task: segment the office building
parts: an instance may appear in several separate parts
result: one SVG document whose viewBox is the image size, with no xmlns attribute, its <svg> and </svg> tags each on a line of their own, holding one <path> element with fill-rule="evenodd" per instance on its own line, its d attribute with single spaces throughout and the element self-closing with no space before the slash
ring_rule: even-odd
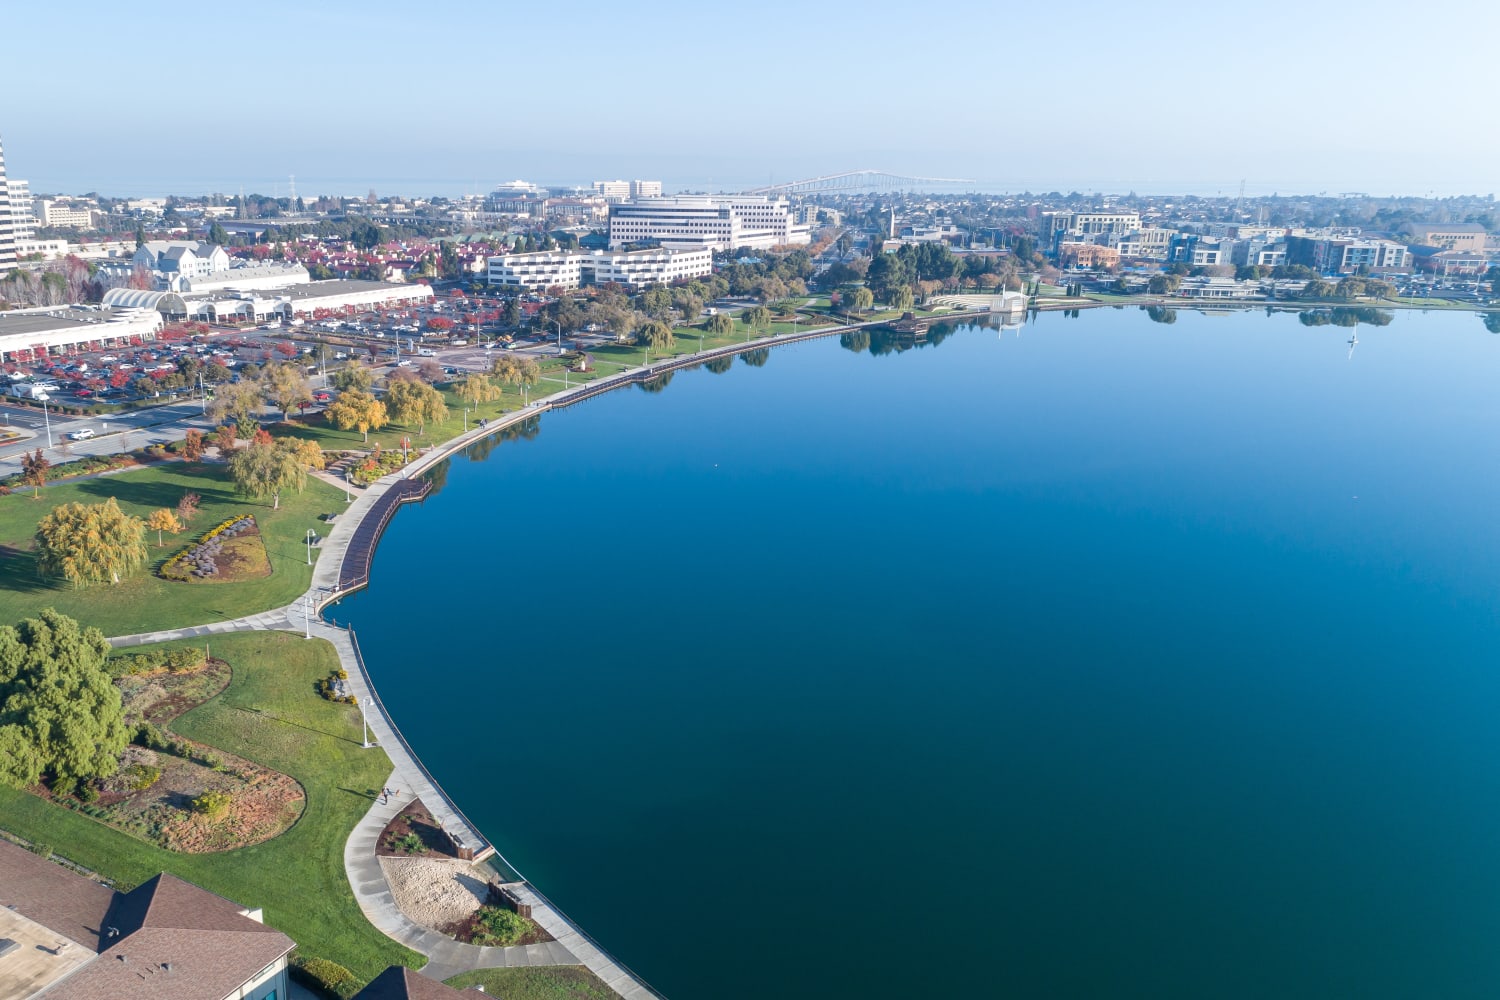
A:
<svg viewBox="0 0 1500 1000">
<path fill-rule="evenodd" d="M 804 245 L 810 242 L 809 226 L 796 222 L 794 210 L 784 198 L 738 195 L 734 196 L 682 196 L 647 198 L 611 206 L 609 220 L 609 242 L 612 247 L 653 240 L 668 249 L 705 249 L 722 251 L 746 248 L 764 249 L 788 245 Z"/>
<path fill-rule="evenodd" d="M 33 200 L 30 193 L 29 182 L 11 178 L 7 183 L 14 234 L 17 243 L 33 239 L 35 232 L 35 220 L 33 216 Z"/>
<path fill-rule="evenodd" d="M 582 261 L 585 255 L 575 251 L 542 251 L 530 253 L 500 255 L 487 258 L 487 281 L 490 286 L 507 289 L 535 291 L 553 287 L 576 290 L 582 283 Z"/>
<path fill-rule="evenodd" d="M 1484 254 L 1487 234 L 1483 226 L 1472 223 L 1454 223 L 1450 224 L 1408 224 L 1404 230 L 1416 245 L 1433 247 L 1443 250 L 1456 250 Z"/>
<path fill-rule="evenodd" d="M 522 254 L 508 254 L 487 258 L 488 283 L 493 287 L 522 291 L 541 291 L 549 288 L 576 289 L 585 284 L 618 284 L 637 289 L 653 284 L 668 284 L 712 274 L 712 249 L 677 250 L 667 249 L 648 249 L 633 251 L 610 250 L 588 251 L 546 251 Z"/>
<path fill-rule="evenodd" d="M 42 227 L 55 228 L 94 229 L 94 210 L 79 206 L 71 202 L 51 199 L 41 199 L 33 201 L 33 211 L 38 222 Z"/>
</svg>

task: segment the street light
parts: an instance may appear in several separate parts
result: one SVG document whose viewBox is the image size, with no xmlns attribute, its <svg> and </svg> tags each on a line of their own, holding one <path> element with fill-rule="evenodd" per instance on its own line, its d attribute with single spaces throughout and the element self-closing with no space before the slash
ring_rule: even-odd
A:
<svg viewBox="0 0 1500 1000">
<path fill-rule="evenodd" d="M 42 404 L 44 412 L 44 419 L 49 448 L 53 448 L 53 441 L 50 428 L 50 417 L 46 405 L 49 398 L 49 394 L 43 393 L 38 396 Z"/>
<path fill-rule="evenodd" d="M 367 697 L 360 706 L 362 721 L 363 740 L 362 744 L 363 748 L 369 748 L 373 745 L 369 738 L 366 712 L 366 708 L 373 704 L 373 699 Z"/>
<path fill-rule="evenodd" d="M 562 333 L 560 321 L 556 320 L 548 321 L 557 327 L 557 335 L 558 339 L 557 346 L 557 352 L 560 356 L 563 352 L 561 341 L 561 333 Z"/>
<path fill-rule="evenodd" d="M 310 593 L 304 597 L 305 627 L 305 639 L 311 639 L 310 627 L 310 623 L 312 611 L 312 598 Z"/>
<path fill-rule="evenodd" d="M 315 535 L 314 529 L 308 528 L 306 533 L 307 551 L 307 565 L 312 566 L 311 557 L 311 545 Z"/>
</svg>

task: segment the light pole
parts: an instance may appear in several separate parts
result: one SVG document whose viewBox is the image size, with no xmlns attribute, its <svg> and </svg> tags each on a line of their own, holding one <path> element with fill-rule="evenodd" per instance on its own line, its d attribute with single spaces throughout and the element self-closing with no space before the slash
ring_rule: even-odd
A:
<svg viewBox="0 0 1500 1000">
<path fill-rule="evenodd" d="M 345 468 L 346 490 L 346 503 L 352 503 L 352 494 L 349 487 L 351 482 L 350 475 L 350 469 L 347 465 Z"/>
<path fill-rule="evenodd" d="M 197 375 L 200 389 L 200 396 L 202 403 L 202 413 L 206 416 L 206 385 L 201 372 Z"/>
<path fill-rule="evenodd" d="M 563 352 L 561 341 L 561 325 L 559 320 L 551 320 L 550 322 L 557 327 L 557 352 L 560 356 Z"/>
<path fill-rule="evenodd" d="M 38 396 L 42 404 L 44 412 L 44 420 L 49 448 L 53 448 L 53 441 L 50 428 L 50 417 L 46 405 L 49 398 L 49 394 L 43 393 Z"/>
<path fill-rule="evenodd" d="M 360 706 L 362 721 L 363 742 L 362 743 L 363 748 L 370 748 L 372 744 L 369 738 L 366 712 L 366 708 L 373 704 L 373 699 L 367 697 Z"/>
<path fill-rule="evenodd" d="M 314 529 L 309 528 L 306 533 L 307 553 L 307 565 L 312 566 L 311 557 L 311 545 L 315 535 Z"/>
<path fill-rule="evenodd" d="M 310 623 L 312 611 L 312 600 L 310 592 L 304 599 L 305 625 L 305 639 L 311 639 L 310 627 Z"/>
</svg>

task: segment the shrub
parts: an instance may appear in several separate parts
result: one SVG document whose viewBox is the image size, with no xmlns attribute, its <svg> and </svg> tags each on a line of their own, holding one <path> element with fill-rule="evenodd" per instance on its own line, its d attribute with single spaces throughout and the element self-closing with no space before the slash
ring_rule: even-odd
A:
<svg viewBox="0 0 1500 1000">
<path fill-rule="evenodd" d="M 128 787 L 133 791 L 142 791 L 148 789 L 158 781 L 162 774 L 162 769 L 156 766 L 143 764 L 134 764 L 127 768 L 125 773 Z"/>
<path fill-rule="evenodd" d="M 72 796 L 76 789 L 76 779 L 70 778 L 59 778 L 54 781 L 52 787 L 52 791 L 55 796 L 62 797 Z"/>
<path fill-rule="evenodd" d="M 510 910 L 492 906 L 483 906 L 477 911 L 476 916 L 482 929 L 473 939 L 473 943 L 486 946 L 505 946 L 517 944 L 531 928 L 530 921 Z"/>
<path fill-rule="evenodd" d="M 97 787 L 91 782 L 85 782 L 78 789 L 76 796 L 81 803 L 90 804 L 98 800 L 100 793 Z"/>
<path fill-rule="evenodd" d="M 359 982 L 349 970 L 338 964 L 324 959 L 297 956 L 292 961 L 291 970 L 293 977 L 306 986 L 338 1000 L 351 1000 L 359 990 Z"/>
<path fill-rule="evenodd" d="M 45 858 L 50 857 L 53 852 L 53 847 L 49 844 L 38 842 L 33 842 L 29 848 L 31 852 Z"/>
<path fill-rule="evenodd" d="M 203 793 L 192 801 L 192 807 L 194 811 L 216 822 L 227 816 L 232 800 L 232 796 L 226 792 L 210 790 Z"/>
<path fill-rule="evenodd" d="M 420 837 L 411 831 L 393 843 L 393 849 L 403 851 L 409 854 L 425 854 L 427 850 Z"/>
<path fill-rule="evenodd" d="M 169 741 L 161 728 L 150 722 L 142 722 L 137 728 L 133 741 L 138 745 L 154 750 L 166 750 L 169 745 Z"/>
</svg>

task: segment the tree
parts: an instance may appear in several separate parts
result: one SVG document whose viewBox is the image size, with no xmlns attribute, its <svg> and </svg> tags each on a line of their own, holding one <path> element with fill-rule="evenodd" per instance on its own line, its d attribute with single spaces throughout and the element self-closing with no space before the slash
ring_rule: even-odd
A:
<svg viewBox="0 0 1500 1000">
<path fill-rule="evenodd" d="M 705 326 L 706 331 L 718 337 L 726 337 L 732 334 L 734 330 L 734 319 L 726 313 L 720 312 L 709 318 Z"/>
<path fill-rule="evenodd" d="M 472 406 L 476 406 L 480 403 L 494 401 L 500 398 L 502 392 L 501 388 L 491 382 L 489 376 L 478 373 L 468 373 L 457 385 L 456 392 L 460 399 Z"/>
<path fill-rule="evenodd" d="M 385 403 L 362 390 L 348 390 L 326 409 L 326 417 L 339 429 L 358 429 L 367 443 L 370 430 L 379 430 L 390 421 Z"/>
<path fill-rule="evenodd" d="M 198 514 L 201 498 L 199 494 L 190 491 L 185 493 L 178 503 L 175 511 L 178 518 L 185 527 Z"/>
<path fill-rule="evenodd" d="M 277 445 L 290 451 L 296 459 L 300 463 L 310 470 L 320 471 L 326 467 L 326 460 L 323 450 L 314 440 L 299 438 L 282 438 L 277 440 Z"/>
<path fill-rule="evenodd" d="M 300 492 L 305 486 L 307 472 L 306 467 L 297 457 L 293 449 L 273 442 L 256 440 L 246 448 L 238 450 L 230 460 L 229 466 L 231 477 L 240 491 L 257 499 L 272 498 L 274 509 L 279 509 L 280 494 L 286 489 L 293 488 Z"/>
<path fill-rule="evenodd" d="M 184 525 L 180 521 L 174 511 L 168 508 L 161 508 L 152 512 L 145 521 L 146 528 L 158 531 L 158 548 L 164 544 L 162 536 L 163 532 L 177 533 L 183 530 Z"/>
<path fill-rule="evenodd" d="M 130 735 L 124 723 L 121 695 L 104 667 L 111 649 L 103 634 L 49 608 L 36 617 L 0 629 L 0 780 L 18 787 L 32 785 L 49 773 L 57 784 L 69 785 L 113 774 Z"/>
<path fill-rule="evenodd" d="M 262 379 L 265 393 L 283 411 L 283 420 L 289 419 L 289 409 L 301 403 L 310 401 L 312 397 L 312 390 L 305 373 L 296 365 L 284 363 L 266 367 Z"/>
<path fill-rule="evenodd" d="M 336 370 L 331 376 L 331 380 L 334 387 L 341 391 L 354 391 L 367 392 L 373 384 L 374 374 L 357 360 L 351 358 L 344 366 Z"/>
<path fill-rule="evenodd" d="M 873 307 L 875 299 L 872 290 L 866 286 L 856 289 L 847 296 L 850 305 L 855 313 L 861 313 L 869 311 Z"/>
<path fill-rule="evenodd" d="M 45 485 L 50 463 L 43 453 L 41 448 L 37 448 L 33 454 L 22 453 L 22 483 L 34 486 L 34 499 L 38 499 L 41 486 Z"/>
<path fill-rule="evenodd" d="M 910 287 L 902 286 L 894 291 L 888 301 L 892 309 L 903 311 L 911 309 L 914 302 L 914 296 Z"/>
<path fill-rule="evenodd" d="M 222 459 L 234 450 L 236 442 L 236 430 L 234 424 L 225 424 L 218 427 L 215 432 L 215 444 Z"/>
<path fill-rule="evenodd" d="M 202 459 L 205 449 L 205 439 L 202 430 L 188 429 L 185 434 L 182 451 L 183 458 L 187 461 L 196 462 Z"/>
<path fill-rule="evenodd" d="M 146 563 L 148 554 L 144 540 L 145 527 L 142 519 L 124 514 L 112 497 L 99 504 L 68 503 L 55 508 L 41 519 L 35 536 L 38 571 L 47 576 L 61 576 L 77 588 L 107 581 L 114 583 Z"/>
<path fill-rule="evenodd" d="M 257 382 L 243 381 L 218 387 L 209 408 L 209 414 L 214 420 L 234 424 L 241 435 L 246 435 L 255 424 L 264 406 L 263 389 Z"/>
<path fill-rule="evenodd" d="M 208 242 L 222 246 L 229 244 L 230 240 L 229 235 L 216 220 L 211 226 L 208 235 Z"/>
<path fill-rule="evenodd" d="M 769 309 L 758 305 L 743 311 L 740 318 L 743 323 L 753 332 L 762 330 L 768 326 L 771 320 L 771 315 Z"/>
<path fill-rule="evenodd" d="M 1148 282 L 1148 293 L 1158 295 L 1171 294 L 1177 291 L 1181 283 L 1181 277 L 1174 274 L 1158 274 L 1151 277 Z"/>
<path fill-rule="evenodd" d="M 638 344 L 643 344 L 652 350 L 663 351 L 675 346 L 675 336 L 670 326 L 658 320 L 652 320 L 644 325 L 636 334 L 636 340 Z"/>
<path fill-rule="evenodd" d="M 385 402 L 394 420 L 408 426 L 414 422 L 419 423 L 419 434 L 425 434 L 426 422 L 441 422 L 447 415 L 446 405 L 441 394 L 431 386 L 423 383 L 402 381 L 389 384 Z"/>
</svg>

